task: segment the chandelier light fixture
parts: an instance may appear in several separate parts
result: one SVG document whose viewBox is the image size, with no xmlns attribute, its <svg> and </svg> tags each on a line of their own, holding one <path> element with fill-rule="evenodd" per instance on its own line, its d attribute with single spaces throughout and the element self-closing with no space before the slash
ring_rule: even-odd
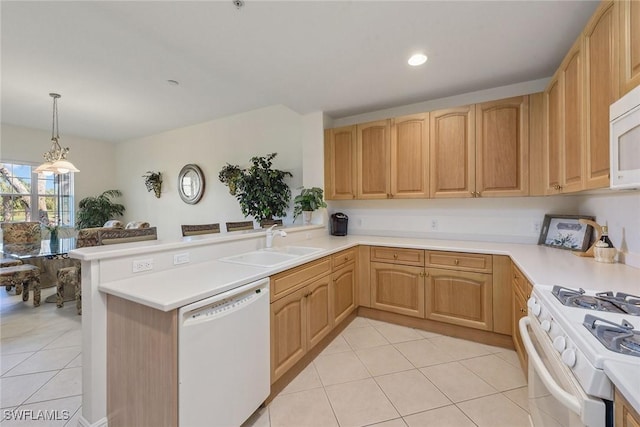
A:
<svg viewBox="0 0 640 427">
<path fill-rule="evenodd" d="M 79 170 L 70 162 L 65 158 L 70 148 L 62 148 L 59 143 L 59 132 L 58 119 L 57 100 L 62 96 L 53 92 L 49 94 L 53 99 L 53 108 L 52 139 L 51 137 L 52 144 L 51 149 L 43 154 L 45 162 L 36 168 L 34 172 L 43 173 L 65 174 L 71 172 L 79 172 Z"/>
</svg>

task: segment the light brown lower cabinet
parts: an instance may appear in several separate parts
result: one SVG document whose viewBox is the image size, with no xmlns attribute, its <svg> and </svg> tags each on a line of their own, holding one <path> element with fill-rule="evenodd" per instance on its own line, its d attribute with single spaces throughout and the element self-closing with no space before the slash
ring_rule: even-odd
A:
<svg viewBox="0 0 640 427">
<path fill-rule="evenodd" d="M 334 324 L 338 324 L 352 313 L 357 308 L 356 297 L 356 266 L 355 262 L 351 262 L 332 273 L 332 285 L 330 289 L 331 293 L 332 309 L 332 315 Z"/>
<path fill-rule="evenodd" d="M 401 265 L 390 263 L 386 263 L 372 262 L 370 279 L 371 287 L 371 307 L 373 308 L 397 313 L 415 317 L 424 318 L 424 285 L 425 281 L 424 271 L 424 267 Z"/>
<path fill-rule="evenodd" d="M 428 268 L 426 272 L 426 318 L 432 320 L 478 329 L 491 331 L 493 327 L 492 280 L 492 274 L 442 269 Z"/>
<path fill-rule="evenodd" d="M 303 288 L 296 291 L 276 301 L 271 304 L 271 382 L 273 383 L 304 356 L 308 350 L 314 346 L 331 331 L 334 323 L 331 315 L 330 290 L 331 276 L 327 275 L 317 279 Z"/>
<path fill-rule="evenodd" d="M 616 388 L 614 399 L 614 415 L 615 427 L 640 427 L 640 415 L 631 405 L 621 393 Z"/>
<path fill-rule="evenodd" d="M 532 286 L 516 266 L 512 264 L 512 337 L 514 346 L 522 367 L 525 373 L 527 372 L 527 365 L 528 361 L 527 354 L 524 347 L 519 330 L 519 322 L 521 318 L 527 316 L 527 301 L 531 294 Z"/>
</svg>

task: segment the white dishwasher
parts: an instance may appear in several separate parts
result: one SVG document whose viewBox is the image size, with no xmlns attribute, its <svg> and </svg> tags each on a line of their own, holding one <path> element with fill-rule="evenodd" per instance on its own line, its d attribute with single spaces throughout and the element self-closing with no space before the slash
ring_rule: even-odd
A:
<svg viewBox="0 0 640 427">
<path fill-rule="evenodd" d="M 178 349 L 179 409 L 179 427 L 238 427 L 263 403 L 270 393 L 270 373 L 269 282 L 267 278 L 211 297 L 183 307 L 179 310 Z"/>
</svg>

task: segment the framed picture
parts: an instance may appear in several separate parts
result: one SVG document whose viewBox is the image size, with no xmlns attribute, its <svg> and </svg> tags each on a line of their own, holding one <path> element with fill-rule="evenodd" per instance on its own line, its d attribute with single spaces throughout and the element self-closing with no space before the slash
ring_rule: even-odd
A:
<svg viewBox="0 0 640 427">
<path fill-rule="evenodd" d="M 591 226 L 586 224 L 580 223 L 578 219 L 584 219 L 595 220 L 594 216 L 566 215 L 560 215 L 546 214 L 539 238 L 538 244 L 557 248 L 585 252 L 589 247 L 593 230 Z"/>
</svg>

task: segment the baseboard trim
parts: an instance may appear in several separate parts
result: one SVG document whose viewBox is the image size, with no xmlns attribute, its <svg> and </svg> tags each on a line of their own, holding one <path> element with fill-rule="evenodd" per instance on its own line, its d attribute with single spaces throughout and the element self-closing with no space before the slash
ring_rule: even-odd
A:
<svg viewBox="0 0 640 427">
<path fill-rule="evenodd" d="M 92 424 L 81 415 L 80 416 L 78 420 L 78 426 L 81 427 L 108 427 L 108 419 L 105 417 L 99 420 Z"/>
</svg>

